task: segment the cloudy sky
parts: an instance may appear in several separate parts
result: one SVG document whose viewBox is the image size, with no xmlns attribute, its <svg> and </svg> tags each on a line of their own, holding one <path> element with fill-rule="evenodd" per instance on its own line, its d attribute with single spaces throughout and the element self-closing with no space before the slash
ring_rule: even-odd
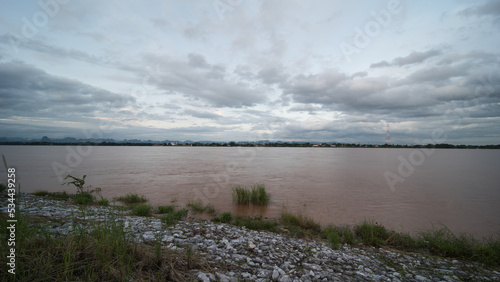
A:
<svg viewBox="0 0 500 282">
<path fill-rule="evenodd" d="M 384 144 L 389 123 L 392 143 L 403 144 L 443 142 L 457 144 L 500 144 L 500 1 L 445 0 L 441 1 L 407 0 L 349 1 L 257 1 L 251 0 L 97 1 L 56 0 L 14 1 L 0 2 L 0 137 L 59 138 L 66 136 L 164 140 L 291 140 L 330 141 Z"/>
</svg>

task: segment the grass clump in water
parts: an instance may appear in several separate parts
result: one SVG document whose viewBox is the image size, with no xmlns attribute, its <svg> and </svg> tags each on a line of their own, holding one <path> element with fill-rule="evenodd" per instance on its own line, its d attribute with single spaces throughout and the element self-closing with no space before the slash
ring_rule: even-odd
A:
<svg viewBox="0 0 500 282">
<path fill-rule="evenodd" d="M 251 203 L 255 205 L 259 205 L 264 206 L 268 205 L 268 204 L 270 200 L 270 196 L 267 192 L 264 184 L 256 184 L 251 187 L 250 200 Z"/>
<path fill-rule="evenodd" d="M 146 204 L 136 205 L 132 210 L 132 214 L 139 216 L 151 216 L 152 214 L 152 207 Z"/>
<path fill-rule="evenodd" d="M 194 201 L 187 204 L 187 207 L 191 209 L 192 212 L 196 214 L 199 213 L 203 213 L 212 214 L 212 215 L 216 213 L 214 206 L 211 204 L 207 204 L 205 207 L 201 201 Z"/>
<path fill-rule="evenodd" d="M 249 191 L 246 187 L 238 185 L 233 188 L 233 200 L 238 204 L 250 204 L 250 189 Z"/>
<path fill-rule="evenodd" d="M 126 204 L 138 204 L 147 202 L 147 200 L 143 195 L 139 196 L 139 195 L 134 193 L 130 193 L 125 196 L 122 196 L 115 199 Z"/>
<path fill-rule="evenodd" d="M 188 202 L 187 207 L 188 207 L 195 213 L 203 213 L 205 211 L 205 207 L 203 206 L 202 202 L 198 201 L 194 201 L 189 203 Z"/>
<path fill-rule="evenodd" d="M 255 184 L 249 189 L 244 186 L 238 185 L 233 188 L 233 200 L 238 204 L 245 204 L 245 205 L 249 204 L 265 206 L 269 204 L 270 198 L 270 194 L 267 192 L 264 184 Z"/>
</svg>

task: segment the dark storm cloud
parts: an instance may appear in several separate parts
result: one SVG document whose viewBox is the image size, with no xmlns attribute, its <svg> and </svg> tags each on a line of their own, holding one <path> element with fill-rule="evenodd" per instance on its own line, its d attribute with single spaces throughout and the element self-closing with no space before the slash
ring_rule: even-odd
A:
<svg viewBox="0 0 500 282">
<path fill-rule="evenodd" d="M 18 61 L 14 62 L 4 63 L 0 64 L 0 102 L 2 105 L 1 116 L 5 118 L 12 116 L 43 116 L 50 117 L 73 116 L 77 114 L 85 116 L 91 116 L 98 112 L 109 112 L 135 103 L 135 99 L 131 96 L 118 94 L 73 80 L 50 75 L 42 70 Z"/>
</svg>

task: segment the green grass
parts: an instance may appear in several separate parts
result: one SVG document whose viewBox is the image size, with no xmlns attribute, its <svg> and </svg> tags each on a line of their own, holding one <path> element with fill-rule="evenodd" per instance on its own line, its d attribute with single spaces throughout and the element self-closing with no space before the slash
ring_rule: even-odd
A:
<svg viewBox="0 0 500 282">
<path fill-rule="evenodd" d="M 321 232 L 321 225 L 316 222 L 310 217 L 305 216 L 301 214 L 296 215 L 288 212 L 284 210 L 281 215 L 281 222 L 284 227 L 289 231 L 291 235 L 298 237 L 315 236 L 319 235 Z"/>
<path fill-rule="evenodd" d="M 446 257 L 451 257 L 482 262 L 488 265 L 496 265 L 500 264 L 500 240 L 485 239 L 481 242 L 470 235 L 463 234 L 457 235 L 454 234 L 448 229 L 444 227 L 443 228 L 422 232 L 418 235 L 417 244 L 434 254 Z"/>
<path fill-rule="evenodd" d="M 231 213 L 229 212 L 223 212 L 218 216 L 212 219 L 214 222 L 229 223 L 233 220 L 233 217 Z"/>
<path fill-rule="evenodd" d="M 233 189 L 233 200 L 238 204 L 250 204 L 250 198 L 251 192 L 246 187 L 237 185 Z"/>
<path fill-rule="evenodd" d="M 111 216 L 103 222 L 92 222 L 90 227 L 76 228 L 68 235 L 55 238 L 42 228 L 43 223 L 34 222 L 32 217 L 24 216 L 19 216 L 16 227 L 16 274 L 12 275 L 6 271 L 7 266 L 3 265 L 4 271 L 0 271 L 0 281 L 144 281 L 153 279 L 163 281 L 191 281 L 196 279 L 192 274 L 194 269 L 203 269 L 210 271 L 211 267 L 201 260 L 201 256 L 191 249 L 188 251 L 166 250 L 162 247 L 140 244 L 129 241 L 122 224 L 118 222 Z M 0 236 L 5 239 L 7 227 L 7 215 L 0 213 Z M 1 240 L 0 255 L 4 258 L 8 255 L 7 240 Z"/>
<path fill-rule="evenodd" d="M 0 183 L 0 193 L 2 193 L 7 190 L 7 186 L 8 187 L 6 184 L 2 183 Z"/>
<path fill-rule="evenodd" d="M 256 215 L 258 216 L 250 217 L 234 217 L 234 219 L 233 224 L 237 226 L 244 226 L 249 229 L 256 230 L 264 230 L 273 232 L 277 232 L 278 230 L 277 226 L 278 226 L 277 222 L 268 220 L 264 220 L 261 215 Z"/>
<path fill-rule="evenodd" d="M 130 193 L 125 196 L 122 196 L 115 199 L 126 204 L 138 204 L 147 202 L 147 200 L 143 195 L 139 196 L 139 195 L 134 193 Z"/>
<path fill-rule="evenodd" d="M 238 204 L 248 205 L 249 204 L 265 206 L 269 204 L 270 198 L 270 194 L 267 192 L 264 184 L 256 184 L 252 185 L 250 189 L 240 185 L 233 187 L 233 200 Z"/>
<path fill-rule="evenodd" d="M 72 196 L 73 202 L 80 205 L 85 205 L 90 204 L 94 202 L 94 198 L 91 194 L 86 192 L 81 192 L 83 193 L 78 193 Z"/>
<path fill-rule="evenodd" d="M 325 227 L 321 232 L 321 237 L 325 239 L 331 244 L 332 248 L 337 249 L 339 248 L 340 244 L 346 243 L 349 244 L 355 244 L 356 242 L 355 235 L 353 231 L 348 227 L 343 227 L 330 225 L 330 226 Z"/>
<path fill-rule="evenodd" d="M 203 205 L 200 201 L 195 201 L 187 204 L 187 207 L 190 208 L 193 213 L 203 213 L 205 211 L 205 207 Z"/>
<path fill-rule="evenodd" d="M 43 190 L 39 190 L 41 191 L 38 191 L 31 193 L 33 195 L 42 197 L 46 197 L 50 199 L 61 200 L 67 200 L 71 198 L 73 196 L 71 195 L 66 193 L 66 191 L 60 192 L 50 192 Z"/>
<path fill-rule="evenodd" d="M 157 213 L 160 214 L 165 214 L 173 212 L 175 210 L 174 206 L 173 206 L 167 205 L 169 206 L 158 206 L 157 209 Z"/>
<path fill-rule="evenodd" d="M 96 202 L 97 205 L 106 206 L 110 205 L 109 204 L 109 200 L 104 198 L 101 199 L 97 201 Z"/>
<path fill-rule="evenodd" d="M 226 223 L 228 223 L 232 221 L 232 214 L 229 212 L 223 212 L 220 216 L 219 218 L 221 222 Z"/>
<path fill-rule="evenodd" d="M 168 213 L 161 217 L 162 222 L 163 222 L 167 225 L 172 225 L 176 223 L 186 217 L 188 213 L 188 210 L 184 209 L 180 209 L 182 210 L 175 211 Z"/>
<path fill-rule="evenodd" d="M 391 235 L 391 232 L 385 228 L 385 227 L 374 222 L 368 221 L 365 220 L 362 224 L 355 226 L 354 230 L 356 234 L 365 244 L 374 246 L 378 247 L 386 244 L 387 241 Z"/>
<path fill-rule="evenodd" d="M 207 204 L 204 209 L 205 213 L 212 215 L 215 215 L 216 211 L 214 206 L 211 204 Z"/>
<path fill-rule="evenodd" d="M 134 207 L 133 206 L 132 213 L 133 214 L 139 216 L 151 216 L 152 214 L 152 207 L 146 204 L 142 204 Z"/>
<path fill-rule="evenodd" d="M 250 202 L 255 205 L 259 205 L 264 206 L 268 205 L 268 204 L 270 200 L 270 196 L 267 192 L 264 184 L 256 184 L 251 187 L 251 189 Z"/>
<path fill-rule="evenodd" d="M 199 213 L 205 213 L 213 215 L 216 213 L 214 206 L 212 204 L 208 204 L 205 206 L 202 205 L 204 204 L 200 201 L 195 201 L 188 203 L 187 206 L 192 212 L 196 214 Z"/>
</svg>

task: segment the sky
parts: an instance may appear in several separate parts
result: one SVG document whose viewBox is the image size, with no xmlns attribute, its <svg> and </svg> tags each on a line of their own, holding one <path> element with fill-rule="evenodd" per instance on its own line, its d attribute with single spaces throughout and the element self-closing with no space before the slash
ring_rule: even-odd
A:
<svg viewBox="0 0 500 282">
<path fill-rule="evenodd" d="M 104 1 L 49 0 L 24 1 L 0 1 L 0 137 L 43 138 L 95 138 L 171 140 L 255 141 L 259 140 L 314 141 L 384 144 L 388 127 L 392 144 L 450 143 L 455 144 L 500 144 L 500 1 L 445 0 L 441 1 L 413 0 L 339 1 L 250 0 Z"/>
</svg>

